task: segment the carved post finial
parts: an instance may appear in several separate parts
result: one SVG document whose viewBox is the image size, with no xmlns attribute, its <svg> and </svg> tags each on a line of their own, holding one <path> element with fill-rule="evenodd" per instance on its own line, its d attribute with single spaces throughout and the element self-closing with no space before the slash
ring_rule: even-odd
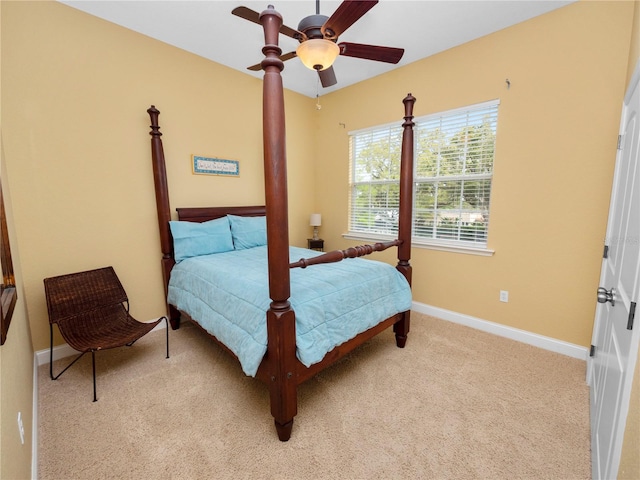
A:
<svg viewBox="0 0 640 480">
<path fill-rule="evenodd" d="M 414 98 L 411 93 L 408 93 L 406 97 L 402 100 L 405 106 L 405 121 L 411 121 L 413 118 L 413 107 L 416 101 L 416 100 L 415 96 Z M 403 126 L 405 126 L 404 123 Z"/>
<path fill-rule="evenodd" d="M 267 67 L 272 66 L 277 67 L 281 72 L 284 68 L 284 62 L 279 58 L 282 53 L 282 49 L 278 46 L 279 34 L 279 30 L 283 23 L 283 19 L 280 13 L 276 11 L 272 5 L 268 5 L 268 8 L 261 13 L 259 18 L 264 30 L 265 44 L 262 50 L 266 58 L 261 63 L 262 68 L 266 71 Z"/>
<path fill-rule="evenodd" d="M 152 130 L 149 135 L 156 136 L 160 136 L 163 134 L 159 130 L 159 118 L 160 110 L 156 109 L 155 105 L 151 105 L 151 106 L 147 111 L 150 117 L 151 123 L 150 127 Z"/>
</svg>

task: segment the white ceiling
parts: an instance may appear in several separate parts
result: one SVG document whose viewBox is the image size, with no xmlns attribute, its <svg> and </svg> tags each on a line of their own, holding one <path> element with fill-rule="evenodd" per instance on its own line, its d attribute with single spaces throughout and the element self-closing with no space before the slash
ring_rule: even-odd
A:
<svg viewBox="0 0 640 480">
<path fill-rule="evenodd" d="M 404 56 L 397 65 L 339 56 L 334 65 L 338 84 L 324 89 L 319 85 L 317 73 L 308 69 L 296 58 L 287 61 L 282 75 L 284 87 L 313 98 L 356 83 L 564 6 L 577 0 L 382 0 L 340 36 L 340 41 L 405 48 Z M 230 14 L 233 8 L 243 5 L 257 12 L 265 10 L 268 4 L 273 4 L 283 17 L 284 24 L 295 29 L 302 18 L 315 13 L 316 0 L 266 0 L 262 1 L 226 0 L 57 0 L 62 3 L 261 79 L 263 72 L 251 72 L 245 68 L 261 61 L 264 57 L 261 51 L 264 41 L 262 27 Z M 320 13 L 329 17 L 341 2 L 334 0 L 320 0 Z M 280 45 L 284 53 L 296 50 L 298 42 L 289 37 L 280 34 Z"/>
</svg>

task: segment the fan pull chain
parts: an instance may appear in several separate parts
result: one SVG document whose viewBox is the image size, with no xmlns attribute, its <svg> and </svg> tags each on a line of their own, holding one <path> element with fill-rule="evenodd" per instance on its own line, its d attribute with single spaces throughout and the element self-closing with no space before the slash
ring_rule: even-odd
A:
<svg viewBox="0 0 640 480">
<path fill-rule="evenodd" d="M 316 108 L 317 110 L 321 110 L 322 107 L 320 103 L 319 95 L 320 81 L 319 77 L 318 76 L 317 85 L 316 104 Z"/>
</svg>

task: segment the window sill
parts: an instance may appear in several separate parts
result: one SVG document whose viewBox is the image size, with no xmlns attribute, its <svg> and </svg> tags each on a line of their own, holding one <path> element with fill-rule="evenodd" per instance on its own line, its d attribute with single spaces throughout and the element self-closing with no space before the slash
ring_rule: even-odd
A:
<svg viewBox="0 0 640 480">
<path fill-rule="evenodd" d="M 432 250 L 467 254 L 481 256 L 493 256 L 495 251 L 485 247 L 468 244 L 455 244 L 446 242 L 430 241 L 421 240 L 417 241 L 413 238 L 412 247 L 421 248 Z M 353 240 L 372 242 L 388 241 L 396 238 L 388 235 L 368 235 L 364 233 L 356 232 L 350 232 L 342 235 L 344 239 Z"/>
</svg>

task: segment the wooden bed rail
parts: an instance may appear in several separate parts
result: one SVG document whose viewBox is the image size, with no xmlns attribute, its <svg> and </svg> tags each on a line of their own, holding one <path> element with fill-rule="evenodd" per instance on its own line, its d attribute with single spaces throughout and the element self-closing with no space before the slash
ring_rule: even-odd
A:
<svg viewBox="0 0 640 480">
<path fill-rule="evenodd" d="M 301 260 L 289 264 L 289 268 L 305 268 L 308 266 L 320 264 L 333 263 L 341 261 L 347 258 L 354 258 L 368 255 L 374 252 L 380 252 L 392 247 L 402 245 L 403 241 L 397 239 L 392 241 L 358 246 L 349 248 L 344 250 L 336 250 L 314 257 L 299 259 Z"/>
</svg>

